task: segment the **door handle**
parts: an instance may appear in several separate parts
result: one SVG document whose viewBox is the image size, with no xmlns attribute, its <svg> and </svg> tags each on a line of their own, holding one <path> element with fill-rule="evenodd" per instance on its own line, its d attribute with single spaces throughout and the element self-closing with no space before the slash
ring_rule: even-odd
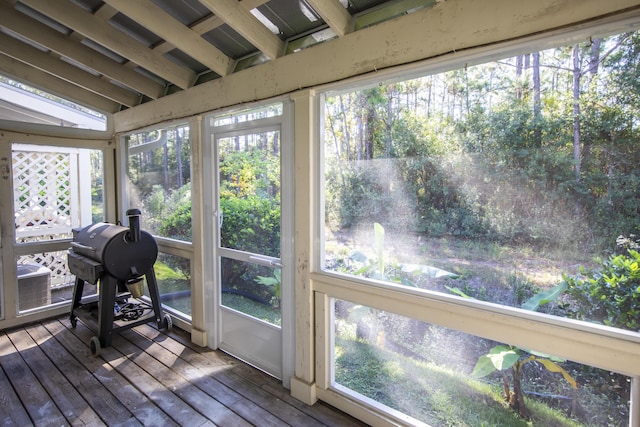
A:
<svg viewBox="0 0 640 427">
<path fill-rule="evenodd" d="M 279 260 L 275 260 L 257 256 L 249 256 L 249 260 L 256 263 L 261 265 L 279 268 L 283 268 L 285 266 Z"/>
</svg>

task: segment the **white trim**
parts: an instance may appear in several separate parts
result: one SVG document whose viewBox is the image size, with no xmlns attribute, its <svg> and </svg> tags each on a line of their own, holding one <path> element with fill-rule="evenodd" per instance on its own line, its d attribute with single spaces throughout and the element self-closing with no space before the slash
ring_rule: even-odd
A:
<svg viewBox="0 0 640 427">
<path fill-rule="evenodd" d="M 332 301 L 336 298 L 372 307 L 477 336 L 558 356 L 580 363 L 633 377 L 630 409 L 630 426 L 637 426 L 640 419 L 640 364 L 640 333 L 489 303 L 431 291 L 413 289 L 384 282 L 369 280 L 323 271 L 324 181 L 324 165 L 320 122 L 315 128 L 312 150 L 318 162 L 319 173 L 312 178 L 319 208 L 315 213 L 313 222 L 314 242 L 310 248 L 313 261 L 309 286 L 315 291 L 316 347 L 316 393 L 319 398 L 369 423 L 377 425 L 405 425 L 408 421 L 334 384 L 334 349 Z M 376 85 L 449 71 L 465 65 L 473 65 L 528 52 L 559 46 L 564 42 L 586 41 L 590 36 L 599 36 L 637 29 L 640 25 L 640 15 L 637 9 L 624 14 L 605 18 L 595 23 L 583 24 L 488 46 L 450 53 L 444 56 L 317 87 L 319 103 L 327 94 L 332 95 Z M 318 107 L 319 120 L 322 121 L 322 108 Z"/>
<path fill-rule="evenodd" d="M 293 120 L 292 102 L 285 98 L 276 98 L 264 102 L 247 104 L 204 116 L 203 147 L 204 156 L 207 160 L 204 167 L 205 197 L 205 215 L 211 215 L 211 220 L 205 221 L 206 235 L 212 236 L 210 246 L 205 249 L 205 260 L 212 260 L 207 273 L 212 278 L 206 281 L 205 296 L 207 303 L 207 312 L 214 313 L 206 321 L 208 332 L 208 344 L 213 348 L 221 348 L 281 378 L 284 386 L 290 388 L 295 364 L 295 303 L 293 286 L 295 266 L 294 259 L 294 175 L 293 171 L 294 149 L 292 124 Z M 223 329 L 223 323 L 243 316 L 235 312 L 235 317 L 230 315 L 233 311 L 220 305 L 218 259 L 225 256 L 244 262 L 255 262 L 248 253 L 228 248 L 219 248 L 218 221 L 218 177 L 216 173 L 218 161 L 215 140 L 251 133 L 276 131 L 280 133 L 281 235 L 281 258 L 263 257 L 267 260 L 282 264 L 281 326 L 277 328 L 280 332 L 280 367 L 263 365 L 264 361 L 243 352 L 236 343 L 224 342 L 226 334 Z M 282 104 L 283 111 L 281 115 L 216 126 L 213 124 L 217 117 L 227 117 L 279 103 Z"/>
<path fill-rule="evenodd" d="M 66 127 L 60 122 L 64 121 L 76 126 L 65 126 L 99 131 L 103 131 L 107 129 L 108 116 L 104 120 L 81 111 L 74 109 L 68 106 L 4 83 L 0 82 L 0 100 L 4 100 L 8 103 L 13 104 L 18 110 L 22 111 L 26 114 L 36 114 L 40 116 L 45 115 L 49 117 L 51 122 L 48 126 L 55 126 Z M 42 123 L 43 119 L 34 116 L 34 123 Z M 54 123 L 57 118 L 58 124 Z"/>
</svg>

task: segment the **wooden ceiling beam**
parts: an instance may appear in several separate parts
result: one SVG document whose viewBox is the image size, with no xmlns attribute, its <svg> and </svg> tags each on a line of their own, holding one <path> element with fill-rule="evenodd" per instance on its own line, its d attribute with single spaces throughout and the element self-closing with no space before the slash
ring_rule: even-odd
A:
<svg viewBox="0 0 640 427">
<path fill-rule="evenodd" d="M 161 8 L 149 0 L 104 0 L 111 6 L 184 52 L 221 76 L 229 74 L 232 70 L 234 63 L 229 57 L 188 27 L 182 24 Z"/>
<path fill-rule="evenodd" d="M 323 19 L 330 27 L 334 31 L 341 37 L 353 31 L 355 24 L 355 19 L 341 3 L 339 0 L 307 0 L 307 2 Z"/>
<path fill-rule="evenodd" d="M 107 48 L 181 88 L 186 89 L 194 84 L 196 77 L 195 73 L 179 65 L 129 36 L 117 30 L 107 22 L 80 8 L 70 3 L 66 7 L 62 8 L 55 2 L 47 0 L 21 0 L 24 4 L 42 13 Z"/>
<path fill-rule="evenodd" d="M 153 99 L 163 96 L 165 90 L 164 86 L 117 62 L 74 40 L 34 19 L 27 16 L 4 4 L 0 4 L 0 26 L 12 31 L 21 36 L 47 48 L 61 56 L 68 58 L 98 72 L 108 78 L 147 96 Z"/>
<path fill-rule="evenodd" d="M 2 74 L 46 92 L 77 103 L 91 109 L 105 113 L 114 113 L 120 110 L 120 104 L 89 91 L 31 66 L 27 65 L 20 61 L 0 53 L 0 70 Z"/>
<path fill-rule="evenodd" d="M 224 24 L 224 22 L 216 15 L 211 15 L 192 25 L 190 28 L 198 34 L 201 35 L 213 30 Z M 255 8 L 267 2 L 267 0 L 244 0 L 240 3 L 248 10 Z M 175 47 L 170 43 L 165 41 L 154 47 L 154 50 L 166 53 Z"/>
<path fill-rule="evenodd" d="M 113 84 L 77 67 L 52 56 L 48 53 L 31 46 L 0 32 L 0 51 L 6 55 L 78 86 L 119 103 L 128 107 L 132 107 L 139 104 L 139 95 L 135 93 Z"/>
<path fill-rule="evenodd" d="M 242 3 L 236 0 L 198 0 L 205 6 L 246 39 L 254 46 L 272 60 L 277 58 L 283 55 L 285 50 L 285 43 L 278 36 L 273 33 L 254 16 Z"/>
</svg>

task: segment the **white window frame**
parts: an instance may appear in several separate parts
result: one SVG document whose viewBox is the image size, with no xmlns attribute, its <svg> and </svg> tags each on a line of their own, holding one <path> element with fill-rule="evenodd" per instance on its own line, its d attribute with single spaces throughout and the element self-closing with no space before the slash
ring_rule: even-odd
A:
<svg viewBox="0 0 640 427">
<path fill-rule="evenodd" d="M 324 155 L 321 134 L 323 117 L 316 121 L 311 149 L 318 162 L 313 169 L 318 172 L 311 177 L 316 197 L 314 205 L 318 211 L 312 213 L 314 241 L 319 243 L 310 247 L 313 260 L 309 276 L 315 299 L 315 392 L 317 397 L 369 423 L 377 425 L 393 425 L 416 422 L 403 414 L 394 412 L 335 383 L 334 378 L 334 321 L 333 308 L 335 299 L 341 299 L 488 339 L 552 354 L 580 363 L 623 374 L 632 378 L 630 402 L 630 426 L 640 425 L 640 333 L 474 300 L 464 300 L 456 296 L 430 291 L 412 289 L 384 282 L 345 275 L 323 270 L 324 238 Z M 524 39 L 457 53 L 365 77 L 352 79 L 319 89 L 315 98 L 316 114 L 321 115 L 324 96 L 355 90 L 380 82 L 402 81 L 421 76 L 449 71 L 467 65 L 481 64 L 495 59 L 587 40 L 592 37 L 604 36 L 640 28 L 640 18 L 635 14 L 623 18 L 611 17 L 587 26 L 558 30 Z"/>
<path fill-rule="evenodd" d="M 118 169 L 120 177 L 119 196 L 119 205 L 118 220 L 128 227 L 127 210 L 136 206 L 130 206 L 129 195 L 129 183 L 127 178 L 127 172 L 129 148 L 125 137 L 138 133 L 156 131 L 162 132 L 167 128 L 183 126 L 188 127 L 191 147 L 190 171 L 192 190 L 192 242 L 173 239 L 155 235 L 153 236 L 157 243 L 159 253 L 171 255 L 188 259 L 190 263 L 192 306 L 192 315 L 177 311 L 165 305 L 163 309 L 171 314 L 174 325 L 186 331 L 191 332 L 193 342 L 202 345 L 206 343 L 203 330 L 204 320 L 204 312 L 203 305 L 198 303 L 194 297 L 203 293 L 201 283 L 202 272 L 201 263 L 196 255 L 196 249 L 202 243 L 199 237 L 198 224 L 200 204 L 199 195 L 199 186 L 194 174 L 194 151 L 199 150 L 200 142 L 200 123 L 198 117 L 189 118 L 159 123 L 152 126 L 126 132 L 116 136 L 119 143 Z"/>
</svg>

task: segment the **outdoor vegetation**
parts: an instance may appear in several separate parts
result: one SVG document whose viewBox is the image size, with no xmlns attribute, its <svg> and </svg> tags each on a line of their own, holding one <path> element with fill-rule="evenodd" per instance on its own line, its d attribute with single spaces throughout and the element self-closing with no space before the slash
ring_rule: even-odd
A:
<svg viewBox="0 0 640 427">
<path fill-rule="evenodd" d="M 219 150 L 220 240 L 221 247 L 280 258 L 280 196 L 279 131 L 267 131 L 217 140 Z M 151 132 L 142 132 L 128 137 L 129 158 L 128 169 L 130 207 L 140 207 L 142 228 L 157 236 L 190 242 L 192 236 L 191 219 L 190 146 L 187 126 L 179 126 Z M 221 257 L 223 304 L 275 324 L 280 324 L 280 270 Z M 161 254 L 155 266 L 163 303 L 190 315 L 190 265 L 188 259 Z"/>
<path fill-rule="evenodd" d="M 476 65 L 467 64 L 453 71 L 326 95 L 324 106 L 325 269 L 430 290 L 638 331 L 640 327 L 640 257 L 636 235 L 640 230 L 640 150 L 636 149 L 639 138 L 640 84 L 640 34 L 632 32 Z M 496 343 L 338 300 L 336 304 L 335 383 L 433 425 L 460 426 L 492 425 L 627 426 L 629 417 L 629 378 L 502 343 Z M 494 418 L 505 410 L 505 418 Z"/>
<path fill-rule="evenodd" d="M 280 235 L 281 219 L 280 196 L 280 131 L 272 131 L 248 132 L 244 135 L 217 139 L 219 178 L 219 201 L 222 218 L 222 225 L 220 229 L 220 246 L 253 254 L 268 256 L 276 259 L 280 258 Z M 222 301 L 224 305 L 280 326 L 280 288 L 281 282 L 280 269 L 221 256 L 221 275 Z"/>
<path fill-rule="evenodd" d="M 128 136 L 126 142 L 129 152 L 127 170 L 130 208 L 137 208 L 141 210 L 141 228 L 154 235 L 178 240 L 191 241 L 191 201 L 190 162 L 191 150 L 188 126 L 183 125 L 150 132 L 142 132 Z M 189 259 L 160 253 L 154 266 L 162 303 L 187 315 L 191 315 L 191 276 Z"/>
<path fill-rule="evenodd" d="M 326 270 L 470 298 L 636 331 L 640 329 L 640 252 L 636 235 L 640 230 L 640 150 L 636 149 L 640 134 L 640 34 L 632 32 L 475 65 L 469 63 L 453 71 L 326 95 L 322 104 L 325 226 L 323 263 Z M 503 343 L 494 342 L 345 301 L 335 301 L 335 383 L 434 426 L 624 426 L 628 424 L 630 378 Z M 279 133 L 268 131 L 218 141 L 221 247 L 279 257 L 280 247 Z M 143 209 L 143 227 L 162 237 L 191 240 L 191 203 L 187 126 L 130 136 L 129 167 L 132 205 Z M 279 320 L 280 270 L 222 257 L 223 304 L 276 324 Z M 161 275 L 170 285 L 162 294 L 176 294 L 188 288 L 189 268 L 184 259 L 162 259 Z"/>
</svg>

